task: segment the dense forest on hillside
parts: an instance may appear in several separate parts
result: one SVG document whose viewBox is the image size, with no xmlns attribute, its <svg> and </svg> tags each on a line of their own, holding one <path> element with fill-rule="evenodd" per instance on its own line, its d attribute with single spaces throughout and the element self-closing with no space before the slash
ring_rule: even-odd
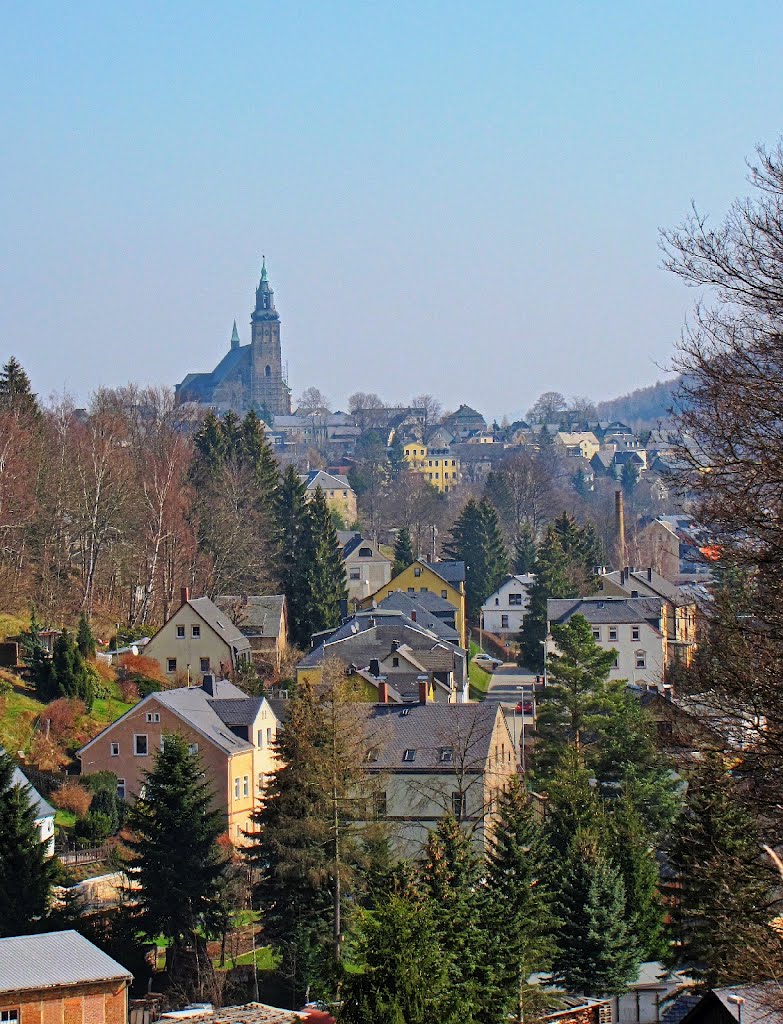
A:
<svg viewBox="0 0 783 1024">
<path fill-rule="evenodd" d="M 671 380 L 658 382 L 650 386 L 638 389 L 620 397 L 597 403 L 596 408 L 600 420 L 620 420 L 638 429 L 643 428 L 652 429 L 662 420 L 667 419 L 675 401 L 675 395 L 681 379 L 678 377 Z"/>
</svg>

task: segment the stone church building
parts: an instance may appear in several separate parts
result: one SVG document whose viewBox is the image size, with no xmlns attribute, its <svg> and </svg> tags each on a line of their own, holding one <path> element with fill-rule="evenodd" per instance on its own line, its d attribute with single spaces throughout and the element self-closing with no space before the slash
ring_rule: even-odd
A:
<svg viewBox="0 0 783 1024">
<path fill-rule="evenodd" d="M 189 373 L 176 388 L 177 403 L 192 402 L 209 406 L 220 412 L 231 410 L 241 414 L 253 408 L 267 420 L 275 416 L 291 414 L 291 396 L 282 362 L 280 331 L 280 318 L 274 304 L 274 294 L 269 284 L 266 266 L 264 259 L 259 286 L 256 291 L 256 305 L 251 317 L 251 343 L 241 346 L 235 320 L 229 350 L 211 373 Z"/>
</svg>

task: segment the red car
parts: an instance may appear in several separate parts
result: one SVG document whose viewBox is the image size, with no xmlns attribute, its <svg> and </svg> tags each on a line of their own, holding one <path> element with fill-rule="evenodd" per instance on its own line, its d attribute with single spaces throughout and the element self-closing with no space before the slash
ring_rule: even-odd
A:
<svg viewBox="0 0 783 1024">
<path fill-rule="evenodd" d="M 534 701 L 531 699 L 525 699 L 518 702 L 515 709 L 518 714 L 530 715 L 534 715 Z"/>
</svg>

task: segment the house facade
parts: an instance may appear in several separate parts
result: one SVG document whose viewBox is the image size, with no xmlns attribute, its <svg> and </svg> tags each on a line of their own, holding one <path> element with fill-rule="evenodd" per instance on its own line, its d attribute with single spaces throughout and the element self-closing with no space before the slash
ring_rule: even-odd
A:
<svg viewBox="0 0 783 1024">
<path fill-rule="evenodd" d="M 482 615 L 483 627 L 486 631 L 502 635 L 519 633 L 529 606 L 529 590 L 536 577 L 530 574 L 508 576 L 497 590 L 489 596 L 482 606 Z"/>
<path fill-rule="evenodd" d="M 695 600 L 650 567 L 642 570 L 627 566 L 620 570 L 598 573 L 595 581 L 596 591 L 601 595 L 634 598 L 645 597 L 660 598 L 663 602 L 669 659 L 686 667 L 690 666 L 696 646 L 697 620 L 697 606 Z"/>
<path fill-rule="evenodd" d="M 453 815 L 473 838 L 478 847 L 483 846 L 487 832 L 493 821 L 498 797 L 515 772 L 513 742 L 501 707 L 496 703 L 442 704 L 420 702 L 410 706 L 397 706 L 381 703 L 370 706 L 367 712 L 365 770 L 380 790 L 376 795 L 377 816 L 389 826 L 391 841 L 402 856 L 413 858 L 419 856 L 429 833 L 446 815 Z"/>
<path fill-rule="evenodd" d="M 126 1024 L 128 1009 L 128 988 L 132 978 L 130 972 L 74 930 L 0 938 L 0 1020 L 5 1024 Z"/>
<path fill-rule="evenodd" d="M 583 616 L 591 626 L 594 640 L 605 650 L 615 649 L 617 656 L 608 678 L 615 680 L 625 680 L 634 685 L 665 690 L 669 655 L 663 605 L 660 598 L 589 597 L 563 600 L 548 600 L 547 605 L 548 624 L 546 648 L 547 657 L 558 652 L 550 634 L 552 626 L 567 623 L 576 614 Z"/>
<path fill-rule="evenodd" d="M 447 493 L 458 485 L 460 478 L 460 460 L 449 446 L 437 447 L 413 440 L 404 444 L 403 455 L 410 471 L 419 474 L 441 493 Z"/>
<path fill-rule="evenodd" d="M 392 560 L 382 553 L 377 544 L 364 538 L 362 534 L 352 531 L 338 531 L 338 538 L 344 563 L 349 605 L 351 606 L 373 594 L 391 580 Z"/>
<path fill-rule="evenodd" d="M 251 643 L 226 613 L 222 611 L 207 597 L 191 598 L 188 588 L 182 587 L 180 606 L 144 648 L 144 654 L 158 662 L 162 671 L 174 682 L 200 682 L 207 676 L 225 677 L 251 659 Z"/>
<path fill-rule="evenodd" d="M 363 608 L 378 604 L 395 591 L 403 591 L 411 595 L 433 593 L 450 603 L 455 609 L 455 625 L 460 637 L 460 646 L 466 649 L 465 570 L 465 562 L 429 562 L 423 559 L 418 559 L 392 579 L 367 599 L 361 602 Z"/>
<path fill-rule="evenodd" d="M 279 766 L 273 743 L 282 724 L 283 702 L 273 702 L 264 697 L 249 697 L 228 681 L 208 678 L 198 687 L 183 687 L 151 694 L 96 736 L 78 752 L 82 775 L 111 770 L 118 778 L 118 792 L 121 797 L 132 802 L 140 793 L 146 773 L 152 769 L 155 753 L 161 749 L 167 734 L 181 734 L 201 758 L 213 790 L 215 806 L 224 814 L 227 834 L 234 845 L 244 845 L 244 832 L 254 831 L 251 817 L 263 796 L 269 777 Z"/>
<path fill-rule="evenodd" d="M 56 811 L 38 792 L 30 783 L 22 771 L 17 766 L 13 772 L 11 783 L 12 787 L 19 787 L 28 789 L 28 799 L 35 812 L 35 824 L 39 831 L 41 843 L 45 845 L 47 856 L 52 857 L 55 851 L 55 819 Z"/>
<path fill-rule="evenodd" d="M 357 502 L 356 495 L 347 478 L 340 474 L 332 474 L 322 470 L 314 470 L 307 474 L 303 474 L 300 478 L 305 487 L 307 500 L 311 500 L 319 486 L 323 492 L 330 509 L 339 514 L 345 524 L 349 526 L 357 520 Z"/>
<path fill-rule="evenodd" d="M 251 656 L 254 663 L 270 663 L 279 671 L 283 655 L 288 643 L 288 613 L 285 595 L 226 595 L 217 598 L 215 604 L 220 611 L 229 616 L 232 622 L 249 641 Z"/>
</svg>

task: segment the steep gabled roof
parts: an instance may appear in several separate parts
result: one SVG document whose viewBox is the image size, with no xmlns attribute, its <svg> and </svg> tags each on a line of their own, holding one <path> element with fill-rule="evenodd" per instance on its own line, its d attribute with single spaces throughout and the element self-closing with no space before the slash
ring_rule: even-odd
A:
<svg viewBox="0 0 783 1024">
<path fill-rule="evenodd" d="M 425 565 L 449 584 L 454 585 L 465 581 L 466 577 L 465 561 L 442 561 L 432 562 L 422 559 L 418 559 Z"/>
<path fill-rule="evenodd" d="M 237 618 L 236 626 L 245 637 L 279 637 L 285 601 L 285 595 L 225 595 L 217 598 L 215 603 L 223 613 Z"/>
<path fill-rule="evenodd" d="M 661 614 L 662 602 L 660 598 L 631 598 L 602 597 L 598 598 L 552 599 L 547 601 L 547 619 L 554 624 L 564 624 L 577 614 L 582 615 L 590 624 L 629 624 L 646 623 L 658 629 Z"/>
<path fill-rule="evenodd" d="M 222 611 L 207 597 L 189 598 L 188 604 L 213 630 L 223 640 L 237 652 L 250 650 L 250 645 L 248 639 L 233 623 L 229 617 Z"/>
</svg>

